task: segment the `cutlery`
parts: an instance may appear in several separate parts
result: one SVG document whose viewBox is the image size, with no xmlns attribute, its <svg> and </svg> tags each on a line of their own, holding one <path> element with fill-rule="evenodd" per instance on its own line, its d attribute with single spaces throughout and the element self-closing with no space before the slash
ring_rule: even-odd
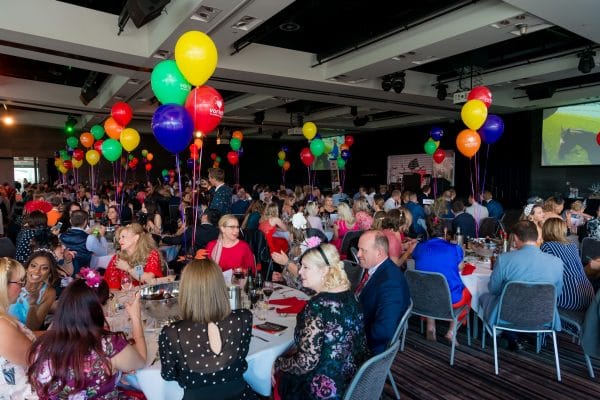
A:
<svg viewBox="0 0 600 400">
<path fill-rule="evenodd" d="M 252 337 L 254 337 L 258 339 L 268 343 L 270 341 L 266 339 L 256 335 L 252 335 Z"/>
</svg>

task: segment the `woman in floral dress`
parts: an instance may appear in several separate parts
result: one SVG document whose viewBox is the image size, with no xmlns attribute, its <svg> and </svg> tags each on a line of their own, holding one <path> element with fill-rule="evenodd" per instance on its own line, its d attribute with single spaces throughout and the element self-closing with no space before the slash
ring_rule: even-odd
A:
<svg viewBox="0 0 600 400">
<path fill-rule="evenodd" d="M 335 247 L 329 244 L 323 244 L 307 251 L 302 257 L 300 273 L 303 285 L 318 292 L 298 315 L 294 338 L 295 345 L 292 351 L 276 360 L 274 367 L 277 396 L 283 399 L 342 399 L 347 388 L 360 366 L 369 356 L 364 329 L 363 315 L 353 293 L 349 289 L 350 285 Z"/>
</svg>

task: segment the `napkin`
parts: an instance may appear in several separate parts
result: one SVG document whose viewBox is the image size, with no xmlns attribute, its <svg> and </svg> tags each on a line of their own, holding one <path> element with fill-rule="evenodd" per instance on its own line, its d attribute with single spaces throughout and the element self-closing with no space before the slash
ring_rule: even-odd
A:
<svg viewBox="0 0 600 400">
<path fill-rule="evenodd" d="M 301 312 L 307 302 L 296 297 L 289 297 L 291 298 L 269 300 L 269 304 L 286 306 L 287 307 L 278 308 L 276 313 L 295 314 Z"/>
<path fill-rule="evenodd" d="M 230 281 L 231 282 L 232 275 L 234 270 L 230 269 L 223 272 L 224 279 L 227 285 Z"/>
<path fill-rule="evenodd" d="M 469 275 L 473 273 L 474 272 L 476 268 L 473 264 L 469 263 L 465 263 L 463 268 L 461 272 L 461 275 Z"/>
</svg>

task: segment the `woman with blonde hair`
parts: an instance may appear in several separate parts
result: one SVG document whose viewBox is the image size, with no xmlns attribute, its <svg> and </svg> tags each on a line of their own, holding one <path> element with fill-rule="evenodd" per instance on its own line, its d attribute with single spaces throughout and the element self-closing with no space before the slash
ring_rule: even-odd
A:
<svg viewBox="0 0 600 400">
<path fill-rule="evenodd" d="M 120 250 L 110 261 L 107 267 L 104 277 L 111 289 L 119 290 L 121 287 L 121 282 L 123 278 L 129 276 L 135 286 L 150 282 L 155 278 L 159 278 L 163 276 L 162 266 L 163 262 L 161 254 L 156 248 L 156 244 L 150 233 L 145 232 L 144 228 L 139 223 L 133 223 L 118 229 L 117 234 Z"/>
<path fill-rule="evenodd" d="M 276 235 L 279 232 L 288 232 L 288 229 L 286 225 L 279 216 L 279 209 L 276 203 L 270 203 L 265 208 L 259 224 L 259 229 L 264 234 L 271 253 L 276 252 L 276 253 L 283 252 L 287 253 L 289 249 L 289 244 L 287 239 Z"/>
<path fill-rule="evenodd" d="M 594 297 L 594 290 L 591 283 L 586 276 L 577 245 L 567 239 L 567 225 L 565 221 L 559 218 L 550 218 L 545 221 L 542 230 L 543 238 L 544 242 L 540 248 L 543 252 L 553 255 L 559 258 L 563 261 L 563 286 L 561 295 L 557 298 L 557 307 L 568 310 L 579 311 L 585 311 L 592 301 Z"/>
<path fill-rule="evenodd" d="M 363 315 L 348 280 L 338 253 L 334 246 L 329 244 L 323 244 L 309 250 L 302 256 L 300 274 L 304 287 L 314 290 L 317 294 L 311 298 L 303 309 L 297 316 L 294 338 L 294 347 L 292 351 L 278 358 L 274 365 L 275 390 L 282 399 L 313 399 L 324 398 L 323 394 L 327 393 L 330 398 L 341 398 L 359 367 L 369 356 L 366 340 Z"/>
<path fill-rule="evenodd" d="M 354 201 L 352 208 L 355 218 L 359 226 L 359 230 L 366 230 L 371 229 L 373 222 L 373 218 L 371 214 L 368 202 L 365 198 L 359 198 Z"/>
<path fill-rule="evenodd" d="M 571 204 L 570 209 L 566 211 L 565 218 L 569 228 L 571 235 L 578 235 L 578 230 L 580 226 L 584 226 L 588 220 L 593 219 L 590 215 L 585 213 L 583 204 L 580 200 L 576 200 Z"/>
<path fill-rule="evenodd" d="M 344 203 L 340 203 L 338 206 L 338 217 L 333 226 L 333 237 L 331 243 L 335 245 L 339 252 L 341 247 L 343 239 L 347 232 L 361 230 L 353 214 L 352 210 L 348 204 Z"/>
<path fill-rule="evenodd" d="M 38 398 L 32 392 L 26 376 L 27 354 L 35 337 L 28 328 L 8 314 L 8 307 L 16 301 L 25 283 L 25 269 L 18 261 L 5 257 L 0 257 L 0 338 L 0 394 L 0 399 L 33 399 Z"/>
<path fill-rule="evenodd" d="M 545 219 L 554 218 L 562 218 L 561 214 L 564 208 L 564 199 L 557 197 L 552 196 L 545 200 L 543 206 L 543 210 L 545 215 Z"/>
<path fill-rule="evenodd" d="M 252 313 L 246 309 L 231 310 L 224 278 L 220 268 L 214 261 L 207 259 L 191 261 L 183 270 L 180 283 L 179 304 L 182 319 L 163 328 L 159 337 L 159 350 L 161 361 L 161 376 L 166 380 L 176 381 L 184 390 L 184 400 L 204 398 L 225 399 L 234 399 L 257 398 L 245 381 L 243 375 L 247 368 L 246 358 L 252 334 Z"/>
<path fill-rule="evenodd" d="M 319 204 L 315 201 L 307 201 L 305 209 L 307 217 L 306 218 L 310 227 L 316 229 L 321 230 L 319 231 L 324 232 L 323 221 L 319 214 Z"/>
<path fill-rule="evenodd" d="M 255 263 L 253 253 L 248 243 L 239 239 L 240 228 L 238 220 L 233 214 L 226 214 L 219 219 L 218 226 L 220 231 L 219 238 L 208 243 L 206 249 L 211 259 L 218 264 L 223 272 L 237 267 L 241 267 L 246 270 L 254 267 Z"/>
</svg>

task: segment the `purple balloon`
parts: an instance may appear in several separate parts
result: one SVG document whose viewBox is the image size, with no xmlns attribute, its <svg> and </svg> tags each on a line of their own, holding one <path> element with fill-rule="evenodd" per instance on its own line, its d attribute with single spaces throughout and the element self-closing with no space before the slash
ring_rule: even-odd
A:
<svg viewBox="0 0 600 400">
<path fill-rule="evenodd" d="M 430 132 L 430 136 L 434 141 L 438 141 L 442 138 L 444 133 L 442 128 L 437 126 L 435 126 L 431 128 Z"/>
<path fill-rule="evenodd" d="M 187 159 L 187 167 L 191 169 L 195 166 L 194 165 L 195 161 L 191 158 Z"/>
<path fill-rule="evenodd" d="M 240 147 L 238 151 L 238 157 L 242 156 L 244 153 L 244 148 L 242 147 Z"/>
<path fill-rule="evenodd" d="M 193 136 L 194 126 L 193 121 L 187 110 L 183 106 L 172 104 L 167 104 L 159 107 L 155 112 L 152 119 L 152 128 L 154 135 L 159 143 L 167 150 L 172 153 L 179 153 L 188 148 Z"/>
<path fill-rule="evenodd" d="M 350 158 L 351 154 L 349 150 L 345 149 L 341 151 L 340 155 L 343 160 L 346 161 Z"/>
<path fill-rule="evenodd" d="M 487 118 L 482 127 L 478 131 L 484 143 L 492 144 L 498 141 L 502 135 L 504 131 L 504 124 L 502 118 L 496 115 L 489 114 Z"/>
<path fill-rule="evenodd" d="M 282 146 L 281 150 L 285 152 L 286 154 L 289 150 L 288 146 Z"/>
</svg>

